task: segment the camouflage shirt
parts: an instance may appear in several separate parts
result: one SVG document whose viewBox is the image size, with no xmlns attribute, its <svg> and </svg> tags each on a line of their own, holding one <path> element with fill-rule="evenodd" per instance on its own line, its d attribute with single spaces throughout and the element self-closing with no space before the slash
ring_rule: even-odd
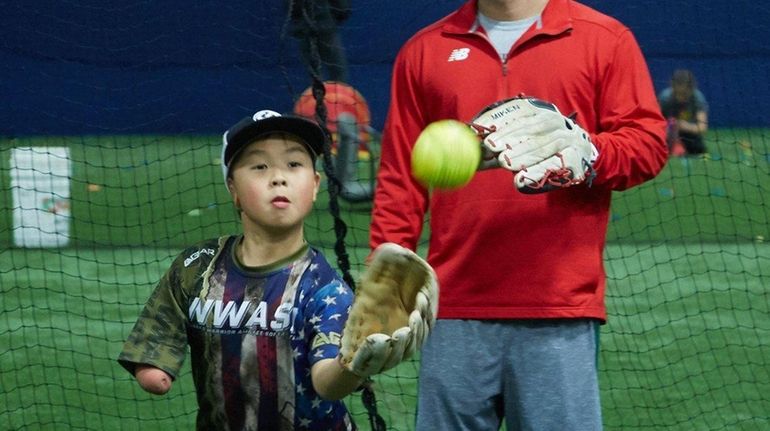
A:
<svg viewBox="0 0 770 431">
<path fill-rule="evenodd" d="M 353 293 L 317 249 L 305 247 L 293 256 L 268 267 L 248 268 L 238 262 L 233 251 L 240 237 L 225 237 L 191 246 L 178 256 L 158 284 L 145 306 L 126 342 L 118 360 L 132 374 L 137 364 L 142 363 L 160 368 L 176 378 L 190 346 L 191 362 L 199 407 L 196 426 L 200 430 L 348 430 L 356 429 L 342 401 L 323 401 L 313 388 L 310 376 L 311 365 L 322 359 L 337 357 L 340 337 L 353 299 Z"/>
</svg>

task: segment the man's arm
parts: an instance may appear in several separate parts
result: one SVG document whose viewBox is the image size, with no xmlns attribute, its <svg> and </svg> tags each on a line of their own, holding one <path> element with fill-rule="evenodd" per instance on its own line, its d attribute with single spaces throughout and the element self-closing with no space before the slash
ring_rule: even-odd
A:
<svg viewBox="0 0 770 431">
<path fill-rule="evenodd" d="M 428 205 L 428 192 L 411 176 L 411 149 L 418 135 L 427 124 L 419 104 L 419 86 L 413 81 L 402 51 L 396 59 L 392 80 L 390 107 L 383 132 L 380 167 L 378 171 L 370 232 L 370 245 L 372 249 L 385 242 L 394 242 L 415 251 L 421 233 L 424 214 Z"/>
<path fill-rule="evenodd" d="M 603 79 L 598 102 L 599 133 L 591 137 L 598 150 L 599 156 L 594 166 L 596 173 L 594 184 L 617 190 L 622 190 L 635 186 L 656 176 L 663 168 L 668 158 L 666 140 L 666 122 L 661 114 L 647 66 L 637 42 L 630 31 L 626 31 L 619 39 L 613 58 L 608 60 L 607 70 Z"/>
</svg>

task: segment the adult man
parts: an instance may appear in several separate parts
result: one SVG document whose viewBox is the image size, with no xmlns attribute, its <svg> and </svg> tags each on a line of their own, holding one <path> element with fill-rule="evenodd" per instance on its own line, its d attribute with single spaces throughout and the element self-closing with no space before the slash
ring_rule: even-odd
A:
<svg viewBox="0 0 770 431">
<path fill-rule="evenodd" d="M 612 190 L 624 190 L 656 176 L 666 162 L 665 126 L 642 53 L 629 29 L 610 17 L 570 0 L 471 0 L 452 14 L 420 31 L 403 46 L 394 65 L 390 108 L 384 131 L 370 239 L 372 248 L 388 240 L 414 249 L 419 241 L 424 214 L 430 212 L 430 239 L 428 259 L 437 272 L 441 286 L 439 320 L 423 350 L 417 413 L 417 429 L 497 429 L 505 416 L 507 429 L 601 429 L 596 357 L 599 324 L 605 320 L 603 253 Z M 574 180 L 545 193 L 525 194 L 527 187 L 512 184 L 511 172 L 538 171 L 543 179 L 558 169 L 543 170 L 534 164 L 479 171 L 467 187 L 454 191 L 426 190 L 410 175 L 411 148 L 421 130 L 433 121 L 449 118 L 470 122 L 489 105 L 522 94 L 551 102 L 562 112 L 575 115 L 556 123 L 587 132 L 584 140 L 560 140 L 558 152 L 541 155 L 549 160 L 563 160 L 566 153 L 578 154 L 579 165 L 571 165 Z M 538 135 L 518 137 L 527 145 L 556 136 L 557 130 L 547 129 Z M 484 139 L 488 150 L 496 146 Z"/>
</svg>

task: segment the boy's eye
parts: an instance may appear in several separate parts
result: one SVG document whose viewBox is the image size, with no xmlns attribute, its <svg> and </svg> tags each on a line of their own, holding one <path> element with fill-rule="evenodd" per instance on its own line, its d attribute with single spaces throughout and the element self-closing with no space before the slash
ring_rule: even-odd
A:
<svg viewBox="0 0 770 431">
<path fill-rule="evenodd" d="M 267 169 L 267 165 L 262 163 L 252 164 L 252 169 L 257 170 L 262 170 Z"/>
<path fill-rule="evenodd" d="M 289 167 L 295 168 L 296 167 L 302 167 L 303 165 L 303 163 L 299 161 L 290 161 L 289 163 Z"/>
</svg>

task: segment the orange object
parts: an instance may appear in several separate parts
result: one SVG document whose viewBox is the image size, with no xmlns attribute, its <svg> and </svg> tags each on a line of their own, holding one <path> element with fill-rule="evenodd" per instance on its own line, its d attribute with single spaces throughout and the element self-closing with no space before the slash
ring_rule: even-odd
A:
<svg viewBox="0 0 770 431">
<path fill-rule="evenodd" d="M 324 99 L 327 110 L 327 127 L 332 135 L 332 149 L 336 151 L 337 137 L 337 119 L 341 113 L 350 113 L 355 119 L 358 129 L 358 136 L 360 143 L 359 152 L 368 152 L 367 144 L 371 138 L 368 128 L 371 120 L 369 107 L 364 97 L 350 85 L 341 82 L 331 81 L 326 81 L 324 85 L 326 93 Z M 302 93 L 294 106 L 294 113 L 307 118 L 315 120 L 316 101 L 312 93 L 312 87 L 308 87 Z"/>
<path fill-rule="evenodd" d="M 671 148 L 670 153 L 671 156 L 680 157 L 685 155 L 686 154 L 686 150 L 680 139 L 676 139 L 672 144 Z"/>
</svg>

